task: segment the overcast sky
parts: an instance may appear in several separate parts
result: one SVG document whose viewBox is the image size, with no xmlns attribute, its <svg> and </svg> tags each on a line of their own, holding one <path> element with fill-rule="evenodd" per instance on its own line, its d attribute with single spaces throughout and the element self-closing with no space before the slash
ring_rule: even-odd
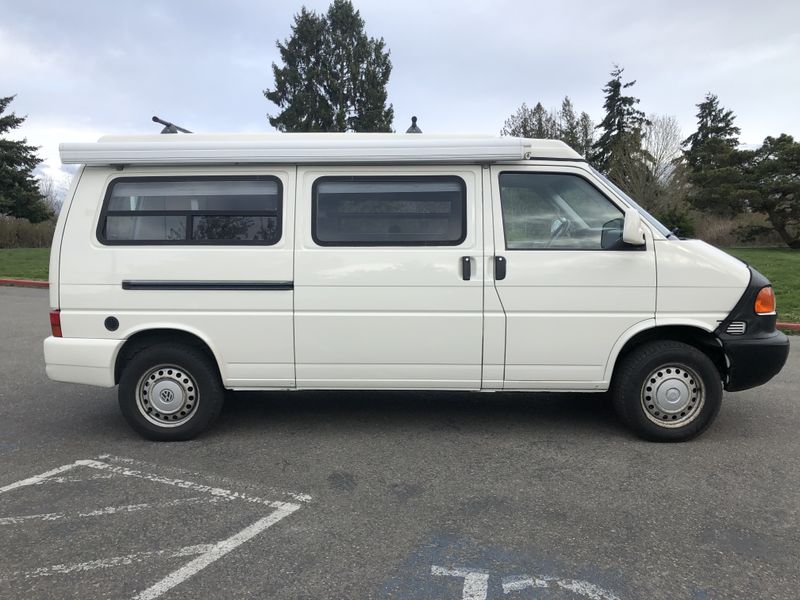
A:
<svg viewBox="0 0 800 600">
<path fill-rule="evenodd" d="M 800 137 L 800 1 L 572 0 L 568 2 L 438 0 L 354 0 L 372 37 L 384 37 L 394 66 L 388 96 L 395 109 L 395 129 L 404 131 L 415 113 L 424 132 L 498 133 L 506 117 L 523 102 L 556 108 L 565 94 L 597 121 L 602 117 L 603 89 L 613 62 L 625 67 L 625 77 L 638 80 L 633 90 L 645 112 L 676 115 L 686 136 L 694 130 L 696 105 L 709 90 L 719 95 L 722 103 L 736 112 L 742 143 L 755 144 L 782 131 Z M 18 94 L 10 108 L 28 119 L 20 130 L 47 161 L 47 172 L 56 173 L 60 165 L 56 146 L 63 141 L 90 141 L 105 133 L 154 133 L 160 130 L 149 118 L 155 113 L 197 132 L 271 131 L 265 115 L 278 111 L 261 93 L 272 85 L 271 62 L 279 60 L 274 41 L 286 38 L 301 1 L 194 0 L 190 1 L 0 0 L 0 96 Z M 307 0 L 305 6 L 323 12 L 329 1 Z"/>
</svg>

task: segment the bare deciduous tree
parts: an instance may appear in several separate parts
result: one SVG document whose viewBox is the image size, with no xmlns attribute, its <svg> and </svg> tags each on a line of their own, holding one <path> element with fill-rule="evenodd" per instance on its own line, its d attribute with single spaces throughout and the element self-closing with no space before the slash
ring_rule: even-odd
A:
<svg viewBox="0 0 800 600">
<path fill-rule="evenodd" d="M 65 196 L 67 192 L 67 184 L 63 181 L 57 180 L 51 176 L 43 174 L 39 177 L 38 182 L 39 191 L 43 197 L 45 203 L 50 211 L 54 215 L 58 215 Z"/>
<path fill-rule="evenodd" d="M 644 147 L 652 157 L 652 163 L 651 170 L 654 177 L 660 182 L 665 182 L 673 172 L 681 155 L 682 134 L 676 117 L 669 115 L 650 114 L 648 118 L 648 122 L 643 129 Z"/>
<path fill-rule="evenodd" d="M 678 122 L 674 116 L 650 114 L 642 130 L 642 147 L 644 151 L 641 156 L 632 156 L 629 161 L 626 156 L 620 162 L 619 169 L 629 183 L 629 193 L 650 211 L 660 215 L 671 210 L 685 211 L 689 208 L 686 202 L 686 171 L 683 163 L 681 150 L 682 136 Z"/>
</svg>

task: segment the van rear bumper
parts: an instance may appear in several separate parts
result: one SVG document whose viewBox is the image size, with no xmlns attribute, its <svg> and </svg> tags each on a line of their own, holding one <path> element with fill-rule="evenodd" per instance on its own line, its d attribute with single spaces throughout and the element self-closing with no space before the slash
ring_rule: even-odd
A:
<svg viewBox="0 0 800 600">
<path fill-rule="evenodd" d="M 114 368 L 117 354 L 125 340 L 116 340 L 50 337 L 43 341 L 47 377 L 55 381 L 84 384 L 105 387 L 111 387 L 115 386 Z"/>
<path fill-rule="evenodd" d="M 772 333 L 755 337 L 735 339 L 732 335 L 721 340 L 724 350 L 729 362 L 728 379 L 725 385 L 726 391 L 739 391 L 749 389 L 764 384 L 777 374 L 783 368 L 789 353 L 789 341 L 786 335 L 779 331 L 773 331 Z"/>
</svg>

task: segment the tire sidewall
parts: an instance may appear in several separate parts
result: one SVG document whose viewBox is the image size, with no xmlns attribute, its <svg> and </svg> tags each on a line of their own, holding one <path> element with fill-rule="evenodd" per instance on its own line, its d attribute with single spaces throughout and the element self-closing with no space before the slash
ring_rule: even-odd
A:
<svg viewBox="0 0 800 600">
<path fill-rule="evenodd" d="M 132 428 L 145 438 L 160 441 L 177 441 L 191 439 L 207 428 L 220 412 L 224 399 L 224 390 L 215 366 L 201 351 L 188 346 L 172 345 L 165 345 L 146 348 L 137 353 L 125 366 L 120 379 L 118 396 L 120 409 L 125 419 Z M 199 401 L 191 418 L 180 425 L 172 427 L 161 427 L 146 419 L 137 406 L 136 391 L 140 379 L 148 370 L 160 364 L 168 364 L 177 366 L 191 375 L 197 387 Z"/>
<path fill-rule="evenodd" d="M 679 342 L 653 342 L 638 349 L 627 358 L 622 370 L 620 381 L 615 382 L 615 403 L 620 414 L 639 436 L 651 441 L 668 442 L 677 442 L 689 440 L 703 433 L 715 419 L 721 407 L 722 391 L 722 384 L 719 372 L 710 358 L 693 346 Z M 655 370 L 663 366 L 676 363 L 685 365 L 695 371 L 702 381 L 704 388 L 704 402 L 697 417 L 686 425 L 672 428 L 662 427 L 652 421 L 647 415 L 641 401 L 641 391 L 647 377 Z"/>
</svg>

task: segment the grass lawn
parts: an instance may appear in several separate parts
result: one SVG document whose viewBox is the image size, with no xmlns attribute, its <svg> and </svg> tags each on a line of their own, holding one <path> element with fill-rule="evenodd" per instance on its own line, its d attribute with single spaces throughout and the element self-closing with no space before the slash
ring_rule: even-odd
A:
<svg viewBox="0 0 800 600">
<path fill-rule="evenodd" d="M 0 278 L 14 278 L 40 280 L 48 280 L 49 256 L 50 248 L 12 248 L 10 249 L 0 249 Z"/>
<path fill-rule="evenodd" d="M 800 322 L 800 251 L 788 249 L 769 249 L 727 248 L 725 251 L 745 261 L 768 278 L 774 286 L 776 296 L 779 321 L 786 322 Z"/>
</svg>

